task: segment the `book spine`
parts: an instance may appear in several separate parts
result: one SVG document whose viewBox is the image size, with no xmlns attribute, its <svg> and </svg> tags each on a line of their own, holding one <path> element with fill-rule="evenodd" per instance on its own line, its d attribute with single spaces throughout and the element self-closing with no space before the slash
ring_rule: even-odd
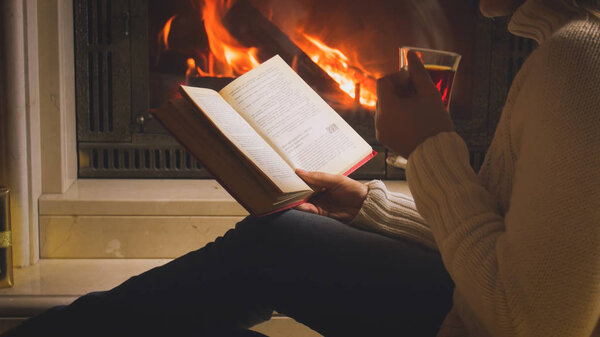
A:
<svg viewBox="0 0 600 337">
<path fill-rule="evenodd" d="M 10 191 L 6 188 L 0 186 L 0 288 L 12 287 L 14 283 L 13 276 L 12 245 L 12 237 L 10 211 Z"/>
</svg>

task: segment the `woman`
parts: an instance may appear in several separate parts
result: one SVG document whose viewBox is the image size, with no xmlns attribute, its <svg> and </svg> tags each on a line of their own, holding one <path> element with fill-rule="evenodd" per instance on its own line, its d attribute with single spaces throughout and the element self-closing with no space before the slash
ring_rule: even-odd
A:
<svg viewBox="0 0 600 337">
<path fill-rule="evenodd" d="M 269 318 L 274 308 L 326 335 L 491 336 L 592 336 L 600 316 L 600 24 L 597 0 L 542 0 L 481 0 L 481 10 L 487 17 L 515 13 L 510 24 L 511 32 L 538 40 L 540 47 L 533 53 L 515 79 L 486 160 L 478 176 L 470 169 L 466 144 L 455 132 L 438 93 L 416 55 L 409 56 L 409 74 L 394 74 L 378 81 L 377 139 L 408 160 L 407 177 L 414 200 L 388 192 L 380 181 L 369 182 L 366 186 L 345 177 L 319 173 L 297 172 L 308 182 L 326 189 L 318 198 L 296 209 L 264 218 L 247 218 L 223 237 L 201 249 L 131 279 L 113 290 L 85 295 L 68 307 L 56 308 L 24 323 L 8 336 L 43 335 L 197 335 L 230 335 L 230 328 L 245 328 Z"/>
<path fill-rule="evenodd" d="M 409 155 L 407 179 L 418 210 L 430 227 L 447 269 L 456 285 L 453 309 L 438 335 L 468 334 L 474 336 L 502 335 L 513 336 L 590 336 L 598 324 L 600 309 L 600 28 L 598 1 L 574 1 L 526 0 L 514 14 L 508 28 L 515 34 L 537 40 L 541 44 L 528 59 L 512 84 L 497 130 L 480 173 L 477 177 L 470 168 L 465 143 L 456 134 L 420 64 L 413 59 L 411 75 L 417 94 L 406 98 L 396 96 L 391 79 L 381 80 L 378 93 L 380 108 L 376 123 L 380 139 L 385 145 L 402 155 Z M 481 11 L 488 16 L 509 14 L 521 3 L 509 0 L 481 1 Z"/>
</svg>

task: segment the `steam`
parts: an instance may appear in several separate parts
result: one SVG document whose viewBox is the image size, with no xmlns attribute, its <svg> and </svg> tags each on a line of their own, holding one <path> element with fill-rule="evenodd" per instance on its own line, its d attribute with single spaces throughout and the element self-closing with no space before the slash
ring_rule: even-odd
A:
<svg viewBox="0 0 600 337">
<path fill-rule="evenodd" d="M 440 0 L 371 0 L 367 2 L 363 0 L 328 1 L 312 0 L 248 0 L 255 6 L 281 30 L 293 40 L 298 42 L 298 34 L 306 33 L 312 36 L 318 36 L 325 43 L 333 48 L 338 48 L 350 58 L 351 63 L 363 65 L 369 72 L 377 74 L 389 73 L 398 69 L 398 47 L 405 45 L 439 49 L 452 50 L 454 44 L 449 21 Z"/>
<path fill-rule="evenodd" d="M 450 31 L 450 25 L 439 0 L 410 0 L 415 12 L 420 29 L 414 31 L 421 36 L 415 36 L 415 39 L 420 47 L 426 47 L 436 49 L 452 49 L 453 43 L 451 35 L 445 34 L 443 33 Z"/>
<path fill-rule="evenodd" d="M 287 35 L 292 37 L 298 34 L 298 27 L 303 27 L 309 23 L 309 11 L 311 4 L 311 0 L 288 0 L 284 1 L 278 0 L 250 0 L 251 3 L 261 10 L 261 12 L 283 32 Z"/>
</svg>

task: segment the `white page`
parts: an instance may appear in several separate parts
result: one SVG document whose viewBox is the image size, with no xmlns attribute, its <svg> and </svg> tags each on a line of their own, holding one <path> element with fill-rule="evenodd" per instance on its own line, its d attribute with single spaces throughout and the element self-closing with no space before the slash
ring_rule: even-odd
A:
<svg viewBox="0 0 600 337">
<path fill-rule="evenodd" d="M 237 147 L 284 192 L 289 192 L 301 190 L 310 189 L 294 172 L 292 168 L 280 157 L 264 139 L 259 136 L 249 124 L 215 91 L 208 89 L 185 86 L 181 86 L 189 96 L 202 110 L 207 116 L 232 142 Z"/>
<path fill-rule="evenodd" d="M 258 67 L 240 77 L 219 92 L 276 150 L 292 167 L 312 171 L 322 171 L 336 174 L 343 173 L 372 151 L 371 147 L 319 96 L 277 55 Z"/>
</svg>

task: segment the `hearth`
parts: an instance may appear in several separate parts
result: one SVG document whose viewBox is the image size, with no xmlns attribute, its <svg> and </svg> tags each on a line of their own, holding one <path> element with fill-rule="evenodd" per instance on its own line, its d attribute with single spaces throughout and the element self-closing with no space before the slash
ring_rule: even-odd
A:
<svg viewBox="0 0 600 337">
<path fill-rule="evenodd" d="M 345 119 L 381 154 L 354 174 L 355 178 L 403 179 L 405 172 L 385 165 L 386 150 L 375 140 L 372 117 L 375 103 L 375 78 L 397 69 L 397 50 L 400 45 L 413 45 L 452 50 L 463 54 L 463 61 L 458 73 L 451 111 L 458 132 L 467 140 L 471 153 L 472 165 L 478 169 L 492 135 L 509 84 L 522 61 L 533 48 L 532 42 L 510 37 L 506 32 L 506 21 L 491 22 L 479 17 L 476 0 L 445 1 L 433 0 L 398 1 L 374 0 L 367 4 L 358 0 L 321 2 L 314 0 L 274 1 L 262 0 L 183 0 L 169 1 L 147 0 L 75 0 L 76 96 L 78 132 L 79 178 L 210 178 L 209 174 L 182 148 L 174 141 L 152 117 L 152 111 L 177 95 L 178 84 L 185 84 L 221 88 L 234 78 L 275 54 L 279 54 Z"/>
</svg>

